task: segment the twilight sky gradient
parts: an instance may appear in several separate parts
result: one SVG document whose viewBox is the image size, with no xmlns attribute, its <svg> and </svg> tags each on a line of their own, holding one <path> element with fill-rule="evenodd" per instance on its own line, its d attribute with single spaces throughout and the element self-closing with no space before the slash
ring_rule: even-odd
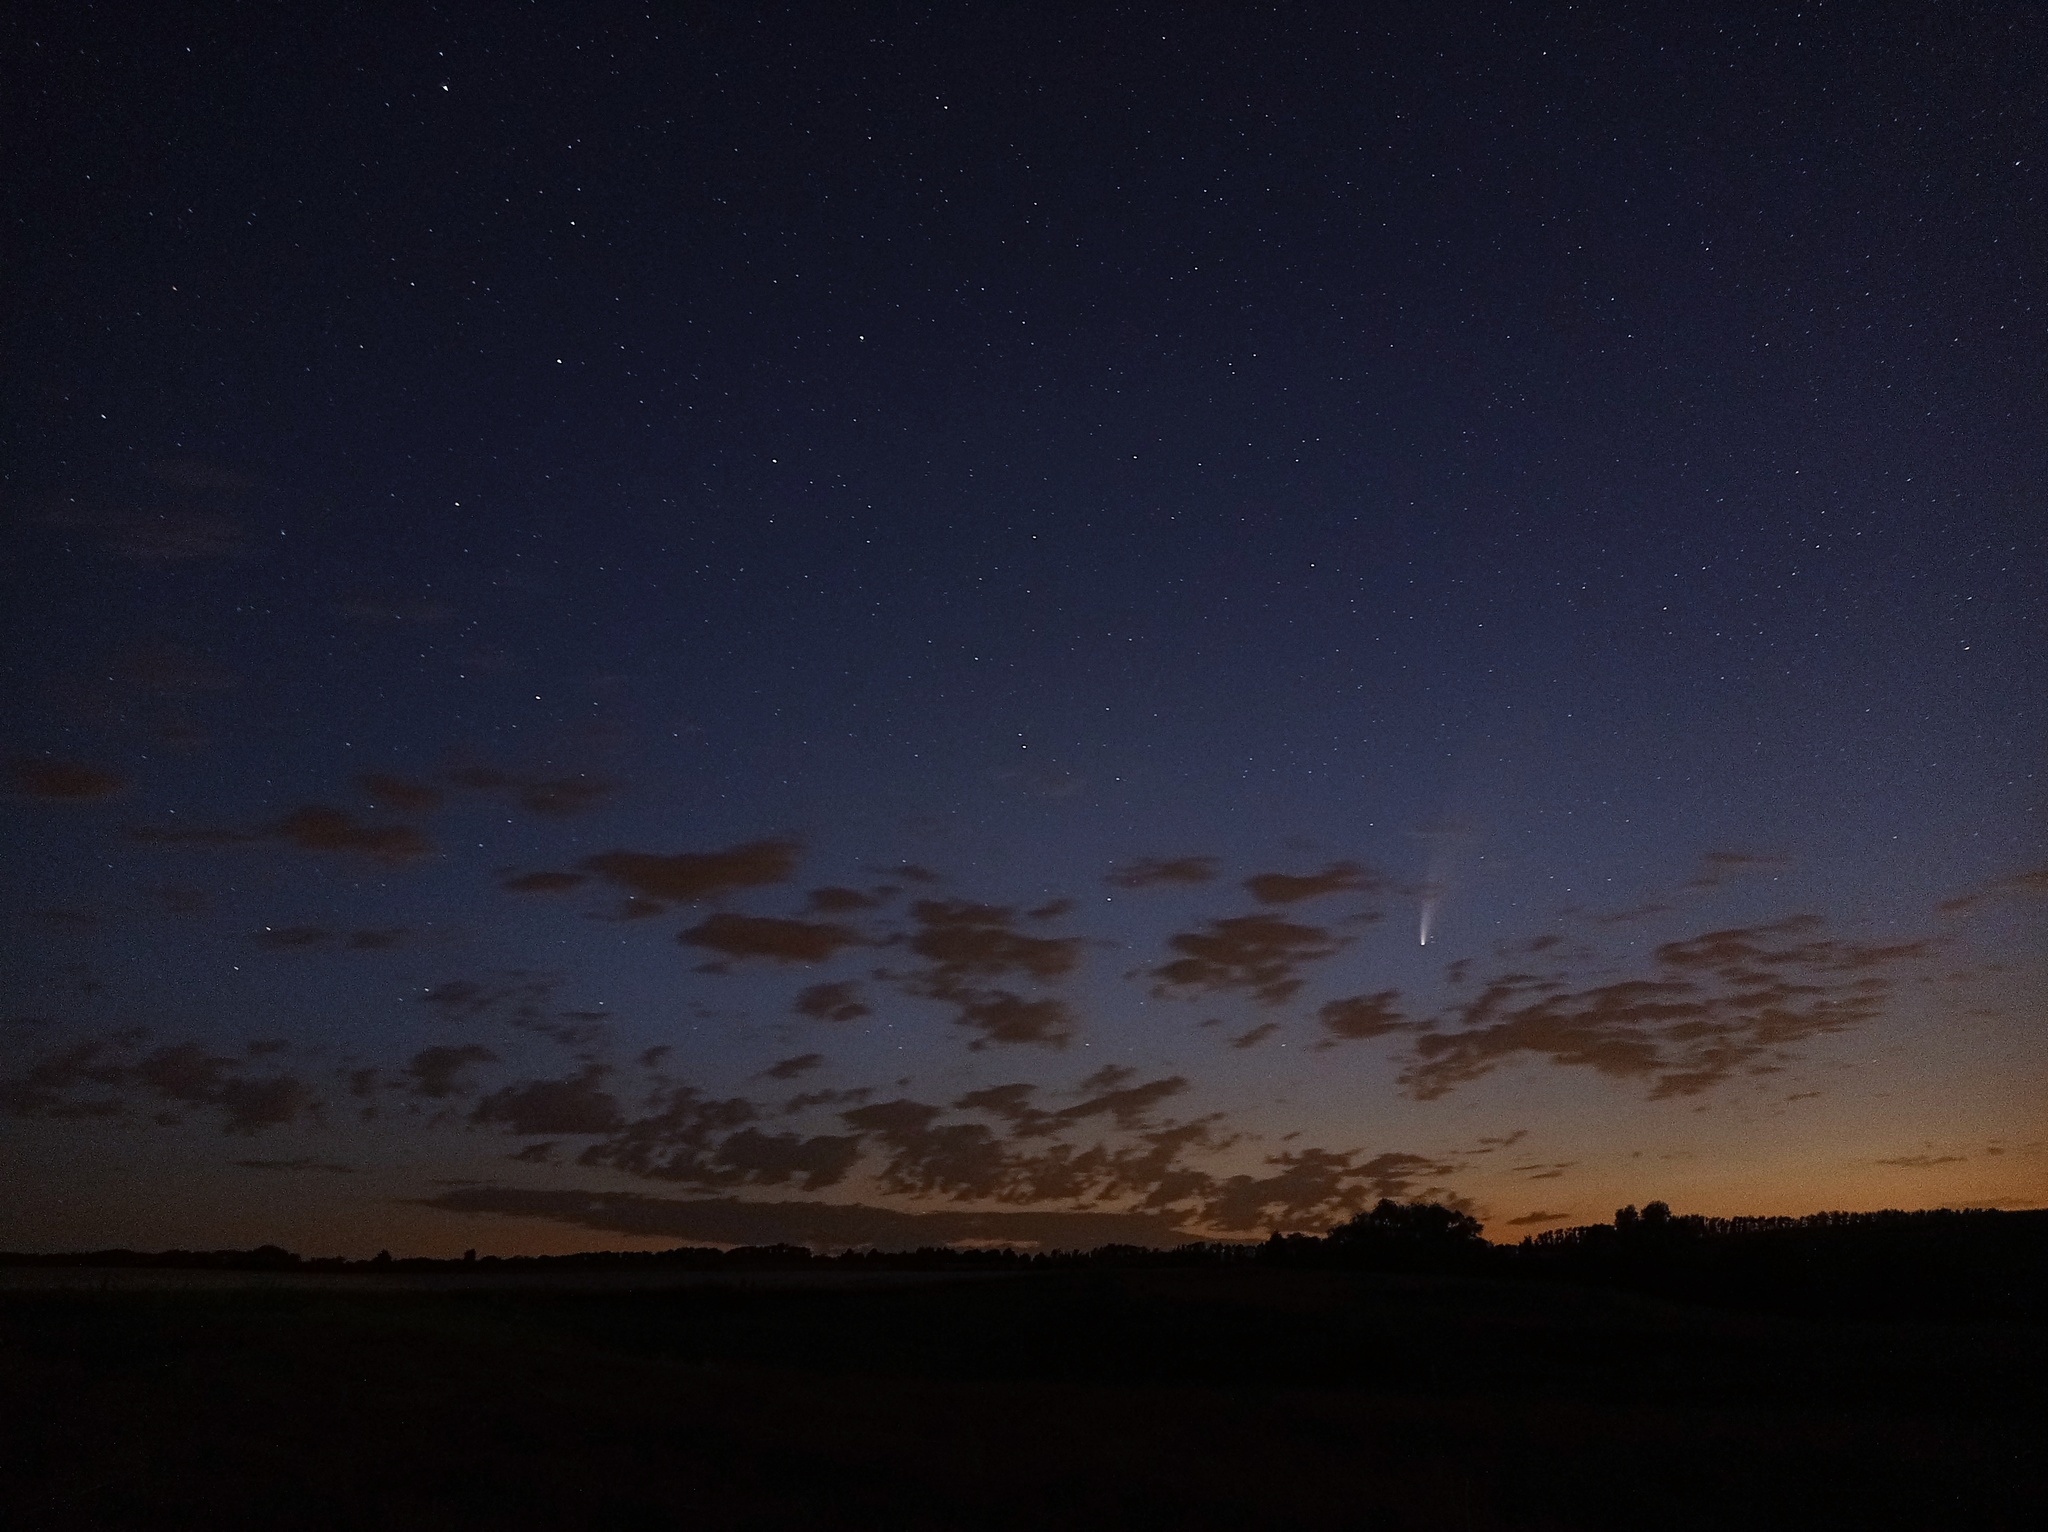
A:
<svg viewBox="0 0 2048 1532">
<path fill-rule="evenodd" d="M 0 766 L 0 1248 L 234 1244 L 431 1254 L 734 1242 L 1165 1241 L 1324 1226 L 1382 1195 L 1461 1198 L 1503 1239 L 1656 1197 L 1709 1213 L 2048 1202 L 2044 611 L 2048 603 L 2047 21 L 2033 5 L 1988 3 L 1700 16 L 1666 7 L 732 7 L 22 7 L 7 20 L 7 177 Z"/>
</svg>

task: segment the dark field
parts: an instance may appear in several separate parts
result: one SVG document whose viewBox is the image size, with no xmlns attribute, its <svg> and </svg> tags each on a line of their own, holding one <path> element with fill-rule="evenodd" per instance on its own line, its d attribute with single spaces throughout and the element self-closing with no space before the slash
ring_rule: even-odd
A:
<svg viewBox="0 0 2048 1532">
<path fill-rule="evenodd" d="M 1318 1271 L 1240 1269 L 1023 1273 L 1015 1276 L 849 1282 L 835 1275 L 652 1288 L 420 1291 L 359 1282 L 207 1291 L 16 1291 L 0 1295 L 0 1436 L 7 1522 L 16 1527 L 1371 1527 L 1418 1528 L 2023 1527 L 2048 1499 L 2048 1330 L 2036 1325 L 1851 1323 L 1739 1315 L 1572 1287 Z"/>
</svg>

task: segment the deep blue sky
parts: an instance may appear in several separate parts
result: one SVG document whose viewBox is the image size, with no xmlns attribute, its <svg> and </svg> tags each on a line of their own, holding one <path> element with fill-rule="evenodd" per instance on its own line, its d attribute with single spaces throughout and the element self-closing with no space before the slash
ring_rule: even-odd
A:
<svg viewBox="0 0 2048 1532">
<path fill-rule="evenodd" d="M 336 1249 L 717 1238 L 696 1198 L 845 1203 L 854 1213 L 746 1212 L 795 1237 L 892 1238 L 875 1210 L 993 1214 L 969 1234 L 1053 1238 L 1029 1219 L 1084 1208 L 1193 1232 L 1315 1226 L 1382 1192 L 1465 1197 L 1505 1236 L 1661 1195 L 1706 1211 L 2042 1199 L 2048 1162 L 2041 941 L 2045 422 L 2042 17 L 2026 5 L 1363 16 L 1354 8 L 554 8 L 26 7 L 8 20 L 5 433 L 6 1079 L 19 1244 L 211 1243 L 279 1236 Z M 664 895 L 610 854 L 689 857 Z M 1330 871 L 1328 890 L 1268 899 L 1245 878 Z M 624 1192 L 670 1199 L 631 1228 L 586 1201 Z M 830 983 L 864 1015 L 792 1012 L 795 995 Z M 1028 1083 L 1044 1120 L 966 1094 Z M 898 890 L 838 908 L 806 889 Z"/>
</svg>

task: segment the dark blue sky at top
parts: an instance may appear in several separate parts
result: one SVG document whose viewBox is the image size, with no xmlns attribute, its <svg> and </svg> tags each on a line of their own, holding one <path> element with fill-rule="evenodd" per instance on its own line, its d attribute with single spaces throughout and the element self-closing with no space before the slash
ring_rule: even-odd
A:
<svg viewBox="0 0 2048 1532">
<path fill-rule="evenodd" d="M 1935 902 L 2040 862 L 2043 548 L 2042 23 L 2029 7 L 1388 11 L 1343 7 L 394 8 L 26 8 L 10 20 L 8 303 L 0 418 L 7 525 L 5 747 L 11 761 L 80 760 L 133 784 L 111 803 L 10 809 L 14 905 L 119 903 L 190 855 L 121 841 L 136 824 L 249 828 L 306 803 L 360 803 L 358 772 L 429 778 L 464 763 L 613 786 L 592 815 L 455 806 L 437 865 L 318 895 L 527 939 L 491 879 L 623 846 L 673 852 L 793 835 L 832 880 L 909 858 L 1012 899 L 1059 891 L 1100 901 L 1103 870 L 1139 855 L 1216 855 L 1236 874 L 1357 855 L 1412 886 L 1453 823 L 1470 940 L 1534 933 L 1575 899 L 1627 903 L 1683 881 L 1716 850 L 1799 867 L 1799 898 L 1837 922 L 1924 923 Z M 152 927 L 109 938 L 122 960 L 176 976 L 162 1002 L 197 1016 L 216 1002 L 206 966 Z M 250 894 L 223 921 L 301 919 Z M 23 969 L 56 972 L 75 955 L 37 947 Z"/>
</svg>

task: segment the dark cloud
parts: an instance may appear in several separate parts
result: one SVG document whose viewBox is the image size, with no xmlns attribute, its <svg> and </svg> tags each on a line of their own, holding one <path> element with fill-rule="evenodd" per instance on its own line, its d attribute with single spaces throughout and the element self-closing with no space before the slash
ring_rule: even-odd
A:
<svg viewBox="0 0 2048 1532">
<path fill-rule="evenodd" d="M 351 950 L 387 950 L 400 945 L 409 932 L 404 928 L 377 928 L 357 930 L 351 933 L 347 945 Z"/>
<path fill-rule="evenodd" d="M 355 1166 L 309 1158 L 288 1159 L 243 1159 L 232 1162 L 238 1168 L 281 1171 L 314 1171 L 330 1173 L 355 1173 Z"/>
<path fill-rule="evenodd" d="M 1164 885 L 1197 885 L 1209 882 L 1215 877 L 1216 860 L 1211 857 L 1183 857 L 1171 859 L 1144 859 L 1113 870 L 1107 875 L 1105 881 L 1118 888 L 1137 889 Z"/>
<path fill-rule="evenodd" d="M 828 1089 L 801 1093 L 790 1098 L 785 1102 L 782 1109 L 785 1114 L 792 1115 L 824 1105 L 849 1105 L 862 1103 L 871 1098 L 873 1090 L 867 1086 L 841 1090 Z"/>
<path fill-rule="evenodd" d="M 500 885 L 503 890 L 516 893 L 549 893 L 562 891 L 579 886 L 589 880 L 586 874 L 560 871 L 538 871 L 506 878 Z M 661 906 L 651 906 L 648 913 L 660 913 Z"/>
<path fill-rule="evenodd" d="M 1513 972 L 1488 980 L 1473 998 L 1456 1006 L 1418 1038 L 1402 1083 L 1419 1099 L 1432 1099 L 1517 1057 L 1536 1058 L 1650 1084 L 1653 1099 L 1700 1094 L 1740 1071 L 1784 1063 L 1800 1043 L 1865 1024 L 1882 1014 L 1892 987 L 1883 971 L 1927 955 L 1927 941 L 1874 946 L 1820 937 L 1821 918 L 1804 914 L 1770 924 L 1719 930 L 1656 947 L 1646 975 L 1587 986 L 1574 983 L 1568 974 Z"/>
<path fill-rule="evenodd" d="M 104 799 L 122 793 L 128 784 L 125 778 L 78 762 L 31 759 L 13 761 L 7 768 L 7 782 L 12 791 L 22 796 L 57 802 L 82 802 Z"/>
<path fill-rule="evenodd" d="M 528 1145 L 510 1154 L 506 1158 L 523 1163 L 546 1164 L 555 1162 L 558 1141 L 544 1141 Z"/>
<path fill-rule="evenodd" d="M 1266 1176 L 1236 1175 L 1213 1184 L 1201 1201 L 1200 1221 L 1208 1227 L 1234 1232 L 1256 1229 L 1320 1229 L 1330 1226 L 1382 1197 L 1405 1201 L 1416 1195 L 1424 1178 L 1444 1174 L 1455 1168 L 1411 1153 L 1384 1153 L 1359 1162 L 1356 1155 L 1311 1148 L 1269 1157 L 1265 1163 L 1276 1168 Z"/>
<path fill-rule="evenodd" d="M 387 864 L 396 864 L 424 857 L 432 851 L 431 843 L 416 829 L 408 825 L 362 823 L 344 810 L 315 805 L 298 809 L 264 829 L 252 832 L 201 828 L 140 827 L 130 832 L 133 839 L 153 844 L 192 847 L 246 845 L 279 841 L 302 850 L 362 855 Z"/>
<path fill-rule="evenodd" d="M 1923 1153 L 1875 1160 L 1878 1165 L 1902 1168 L 1926 1169 L 1965 1161 L 1967 1157 L 1962 1155 Z"/>
<path fill-rule="evenodd" d="M 1169 1248 L 1193 1238 L 1173 1216 L 1151 1213 L 1039 1211 L 909 1211 L 851 1203 L 744 1201 L 733 1197 L 681 1200 L 626 1193 L 486 1187 L 457 1188 L 415 1204 L 452 1213 L 541 1219 L 615 1235 L 717 1245 L 792 1243 L 822 1250 L 857 1248 L 902 1250 L 967 1243 L 1084 1249 L 1110 1243 Z"/>
<path fill-rule="evenodd" d="M 262 832 L 265 838 L 280 840 L 303 850 L 357 854 L 390 864 L 421 858 L 431 852 L 431 845 L 419 831 L 406 825 L 372 825 L 360 823 L 345 811 L 318 806 L 308 806 L 295 811 Z"/>
<path fill-rule="evenodd" d="M 1303 875 L 1276 873 L 1259 874 L 1243 880 L 1243 885 L 1259 902 L 1267 904 L 1290 904 L 1339 892 L 1371 892 L 1384 886 L 1384 881 L 1377 873 L 1354 862 L 1341 861 L 1331 863 L 1318 873 Z"/>
<path fill-rule="evenodd" d="M 626 1126 L 618 1101 L 601 1086 L 609 1071 L 601 1065 L 591 1065 L 575 1077 L 526 1081 L 499 1089 L 481 1100 L 470 1116 L 479 1125 L 501 1125 L 517 1136 L 611 1134 Z"/>
<path fill-rule="evenodd" d="M 659 903 L 694 902 L 733 890 L 784 883 L 793 876 L 800 847 L 792 841 L 764 840 L 737 845 L 722 851 L 666 855 L 617 850 L 587 858 L 581 866 L 634 894 Z"/>
<path fill-rule="evenodd" d="M 291 926 L 287 927 L 266 927 L 250 936 L 250 940 L 257 946 L 272 950 L 301 950 L 325 945 L 332 941 L 333 933 L 323 928 L 308 926 Z"/>
<path fill-rule="evenodd" d="M 1243 1050 L 1252 1048 L 1281 1030 L 1279 1023 L 1267 1022 L 1256 1025 L 1237 1037 L 1229 1039 L 1229 1046 L 1234 1049 Z"/>
<path fill-rule="evenodd" d="M 782 1080 L 794 1079 L 820 1066 L 824 1061 L 823 1055 L 812 1052 L 780 1060 L 763 1072 L 767 1078 Z"/>
<path fill-rule="evenodd" d="M 411 813 L 431 811 L 442 803 L 441 791 L 430 785 L 392 774 L 372 772 L 358 775 L 355 782 L 377 808 Z"/>
<path fill-rule="evenodd" d="M 247 1059 L 213 1054 L 197 1043 L 175 1044 L 140 1053 L 147 1033 L 135 1029 L 76 1043 L 42 1059 L 18 1076 L 0 1079 L 0 1110 L 16 1115 L 70 1118 L 125 1117 L 142 1098 L 217 1115 L 224 1132 L 248 1135 L 291 1122 L 317 1111 L 318 1097 L 307 1083 L 285 1074 L 249 1076 Z M 160 1121 L 178 1121 L 175 1111 L 158 1115 Z"/>
<path fill-rule="evenodd" d="M 141 562 L 173 562 L 237 558 L 247 549 L 243 524 L 231 516 L 210 511 L 173 508 L 158 510 L 128 509 L 87 505 L 72 500 L 46 513 L 41 520 L 56 528 L 88 534 L 106 553 Z"/>
<path fill-rule="evenodd" d="M 1150 972 L 1158 981 L 1153 994 L 1164 997 L 1180 990 L 1214 994 L 1242 989 L 1265 1004 L 1278 1004 L 1292 997 L 1302 987 L 1299 966 L 1335 955 L 1345 943 L 1322 928 L 1294 922 L 1264 913 L 1210 920 L 1203 929 L 1171 936 L 1168 946 L 1183 955 Z"/>
<path fill-rule="evenodd" d="M 793 1009 L 799 1014 L 818 1020 L 838 1022 L 850 1021 L 871 1014 L 870 1008 L 860 1000 L 856 984 L 848 981 L 813 984 L 801 991 L 795 998 Z"/>
<path fill-rule="evenodd" d="M 758 958 L 783 963 L 815 963 L 828 961 L 846 947 L 863 944 L 863 938 L 849 926 L 720 912 L 678 934 L 678 942 L 704 948 L 734 959 Z"/>
<path fill-rule="evenodd" d="M 1507 1225 L 1511 1227 L 1522 1227 L 1563 1222 L 1574 1216 L 1569 1213 L 1536 1211 L 1506 1220 Z"/>
<path fill-rule="evenodd" d="M 808 898 L 808 908 L 812 913 L 841 914 L 875 908 L 886 902 L 883 895 L 863 892 L 845 887 L 827 886 L 812 890 Z"/>
<path fill-rule="evenodd" d="M 1942 901 L 1937 907 L 1942 913 L 1962 913 L 1970 911 L 1988 902 L 2005 897 L 2036 897 L 2048 895 L 2048 866 L 1995 880 L 1976 890 Z"/>
<path fill-rule="evenodd" d="M 1398 1009 L 1399 990 L 1385 990 L 1373 994 L 1348 997 L 1327 1002 L 1319 1009 L 1318 1018 L 1330 1041 L 1352 1041 L 1369 1039 L 1408 1029 L 1413 1026 Z"/>
<path fill-rule="evenodd" d="M 1732 851 L 1711 851 L 1702 856 L 1700 872 L 1685 886 L 1689 888 L 1716 888 L 1736 877 L 1788 868 L 1792 865 L 1789 858 Z"/>
<path fill-rule="evenodd" d="M 411 1089 L 415 1095 L 436 1099 L 467 1093 L 468 1086 L 460 1077 L 463 1070 L 475 1065 L 498 1062 L 498 1055 L 488 1048 L 475 1044 L 461 1045 L 435 1045 L 421 1050 L 406 1064 L 406 1074 L 412 1079 Z"/>
<path fill-rule="evenodd" d="M 1083 943 L 1080 938 L 1036 936 L 1016 929 L 1017 913 L 1011 908 L 953 900 L 918 900 L 910 910 L 916 926 L 907 939 L 908 947 L 927 965 L 899 978 L 907 992 L 954 1006 L 956 1023 L 979 1033 L 971 1047 L 1029 1044 L 1059 1048 L 1070 1042 L 1078 1026 L 1067 1003 L 1055 997 L 1027 995 L 989 981 L 1003 979 L 1047 984 L 1067 977 L 1076 966 Z"/>
</svg>

